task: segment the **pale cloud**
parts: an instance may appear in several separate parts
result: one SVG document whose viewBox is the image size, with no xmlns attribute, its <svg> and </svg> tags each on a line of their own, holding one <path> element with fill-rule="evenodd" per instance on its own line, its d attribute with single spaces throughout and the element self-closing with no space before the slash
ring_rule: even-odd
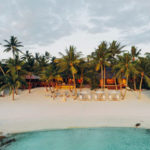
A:
<svg viewBox="0 0 150 150">
<path fill-rule="evenodd" d="M 150 2 L 146 0 L 81 0 L 16 0 L 0 0 L 1 3 L 0 8 L 0 20 L 1 18 L 0 27 L 0 43 L 4 43 L 3 40 L 8 39 L 12 35 L 17 36 L 20 41 L 22 41 L 25 47 L 23 50 L 27 50 L 28 49 L 34 52 L 36 51 L 41 52 L 44 50 L 49 50 L 52 54 L 57 55 L 59 51 L 64 49 L 71 44 L 75 45 L 77 48 L 85 54 L 89 54 L 97 45 L 100 41 L 105 40 L 109 41 L 116 40 L 128 45 L 136 45 L 141 48 L 148 50 L 149 48 L 150 30 Z M 3 54 L 2 58 L 6 57 L 7 54 Z"/>
</svg>

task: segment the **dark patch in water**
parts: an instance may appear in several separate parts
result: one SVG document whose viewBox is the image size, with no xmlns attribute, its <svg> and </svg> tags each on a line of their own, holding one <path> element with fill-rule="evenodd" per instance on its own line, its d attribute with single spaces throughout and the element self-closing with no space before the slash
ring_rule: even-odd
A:
<svg viewBox="0 0 150 150">
<path fill-rule="evenodd" d="M 11 137 L 0 136 L 0 148 L 4 146 L 10 144 L 11 144 L 11 143 L 16 141 L 16 139 Z M 0 150 L 1 150 L 2 149 L 0 149 Z"/>
<path fill-rule="evenodd" d="M 144 129 L 146 130 L 146 134 L 150 134 L 150 129 Z"/>
</svg>

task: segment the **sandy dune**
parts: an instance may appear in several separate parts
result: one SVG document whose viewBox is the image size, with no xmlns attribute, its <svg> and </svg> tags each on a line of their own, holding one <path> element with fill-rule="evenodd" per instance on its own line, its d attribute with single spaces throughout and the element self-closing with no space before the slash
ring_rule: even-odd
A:
<svg viewBox="0 0 150 150">
<path fill-rule="evenodd" d="M 141 122 L 141 127 L 150 128 L 150 91 L 144 91 L 142 95 L 142 99 L 140 100 L 137 99 L 137 94 L 134 92 L 128 92 L 125 100 L 115 101 L 75 101 L 71 99 L 68 99 L 67 102 L 61 102 L 62 98 L 58 98 L 54 101 L 49 97 L 45 91 L 45 88 L 36 88 L 38 89 L 33 89 L 30 95 L 27 90 L 22 92 L 17 96 L 15 101 L 12 101 L 10 96 L 2 97 L 0 99 L 0 131 L 9 133 L 30 131 L 34 130 L 51 129 L 63 128 L 82 127 L 91 127 L 112 126 L 116 127 L 120 126 L 125 127 L 134 127 L 135 123 Z"/>
</svg>

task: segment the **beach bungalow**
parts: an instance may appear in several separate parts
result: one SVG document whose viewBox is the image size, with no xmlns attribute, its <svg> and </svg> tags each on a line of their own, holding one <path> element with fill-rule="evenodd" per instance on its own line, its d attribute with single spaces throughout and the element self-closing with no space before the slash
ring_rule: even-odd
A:
<svg viewBox="0 0 150 150">
<path fill-rule="evenodd" d="M 109 89 L 120 89 L 122 83 L 122 85 L 123 89 L 126 85 L 126 81 L 125 77 L 122 78 L 122 82 L 121 79 L 119 80 L 116 79 L 115 81 L 114 74 L 112 73 L 112 69 L 109 67 L 106 68 L 105 83 L 105 87 L 107 87 Z M 100 76 L 100 82 L 99 86 L 102 87 L 104 87 L 104 79 L 101 79 L 101 74 Z"/>
<path fill-rule="evenodd" d="M 30 85 L 30 88 L 37 87 L 39 87 L 44 86 L 40 80 L 40 77 L 35 75 L 26 75 L 25 78 L 29 88 Z"/>
</svg>

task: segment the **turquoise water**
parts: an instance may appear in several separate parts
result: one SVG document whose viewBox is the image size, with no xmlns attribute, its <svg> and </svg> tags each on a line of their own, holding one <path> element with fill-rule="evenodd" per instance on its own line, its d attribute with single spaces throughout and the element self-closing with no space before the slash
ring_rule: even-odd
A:
<svg viewBox="0 0 150 150">
<path fill-rule="evenodd" d="M 86 129 L 77 129 L 55 130 L 48 131 L 32 132 L 13 135 L 16 139 L 16 142 L 14 142 L 8 145 L 3 149 L 8 150 L 150 150 L 150 130 L 143 129 L 129 128 L 88 128 Z"/>
</svg>

